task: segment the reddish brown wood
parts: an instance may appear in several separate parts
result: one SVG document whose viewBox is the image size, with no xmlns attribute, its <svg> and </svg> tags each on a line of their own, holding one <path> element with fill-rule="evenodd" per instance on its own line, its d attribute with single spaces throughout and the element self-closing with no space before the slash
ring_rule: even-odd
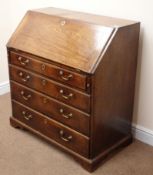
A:
<svg viewBox="0 0 153 175">
<path fill-rule="evenodd" d="M 48 15 L 34 11 L 28 11 L 23 20 L 20 24 L 8 43 L 8 47 L 24 51 L 25 52 L 40 56 L 48 60 L 52 60 L 58 63 L 60 63 L 71 67 L 76 68 L 76 67 L 82 71 L 90 73 L 100 54 L 102 50 L 105 46 L 109 38 L 113 31 L 114 27 L 108 27 L 100 25 L 95 25 L 93 24 L 70 19 L 66 19 L 61 17 L 56 16 Z"/>
<path fill-rule="evenodd" d="M 124 19 L 112 17 L 98 15 L 86 13 L 76 11 L 72 11 L 64 9 L 60 9 L 51 7 L 47 7 L 49 8 L 35 9 L 34 11 L 45 14 L 49 15 L 58 16 L 67 19 L 74 19 L 78 21 L 85 21 L 85 22 L 94 24 L 99 25 L 113 27 L 116 25 L 116 26 L 121 27 L 134 24 L 136 23 L 135 21 Z"/>
<path fill-rule="evenodd" d="M 114 155 L 114 153 L 119 151 L 119 149 L 124 148 L 124 147 L 129 145 L 132 141 L 132 136 L 130 135 L 121 140 L 114 145 L 109 149 L 101 154 L 100 154 L 93 159 L 87 158 L 86 158 L 66 147 L 61 144 L 60 144 L 49 137 L 48 137 L 40 132 L 39 132 L 36 130 L 35 130 L 19 120 L 13 117 L 10 117 L 10 123 L 13 127 L 16 126 L 25 130 L 28 130 L 35 134 L 44 139 L 50 143 L 52 143 L 52 146 L 56 146 L 57 147 L 63 151 L 64 151 L 74 157 L 74 161 L 75 160 L 81 164 L 83 168 L 90 172 L 92 172 L 101 165 L 113 155 Z"/>
<path fill-rule="evenodd" d="M 89 138 L 67 127 L 59 123 L 54 120 L 49 119 L 45 116 L 37 112 L 37 113 L 30 109 L 20 105 L 17 103 L 13 102 L 13 114 L 15 117 L 17 119 L 22 122 L 31 127 L 35 130 L 42 133 L 43 134 L 61 144 L 84 156 L 87 157 L 88 157 L 89 153 Z M 63 131 L 63 135 L 59 132 Z"/>
<path fill-rule="evenodd" d="M 39 76 L 23 69 L 13 66 L 10 66 L 10 79 L 18 82 L 24 84 L 24 85 L 41 92 L 45 93 L 45 94 L 55 98 L 65 103 L 73 106 L 85 111 L 89 111 L 90 107 L 90 95 L 81 92 L 58 83 L 54 81 L 49 80 L 42 76 Z M 70 96 L 71 95 L 73 96 Z"/>
<path fill-rule="evenodd" d="M 121 28 L 117 32 L 112 41 L 108 47 L 106 52 L 92 77 L 92 102 L 93 106 L 92 109 L 91 131 L 92 135 L 91 149 L 91 157 L 94 157 L 106 150 L 120 140 L 131 134 L 131 128 L 133 107 L 134 95 L 135 79 L 136 75 L 137 55 L 139 32 L 140 25 L 136 24 L 131 26 Z"/>
<path fill-rule="evenodd" d="M 131 128 L 133 107 L 134 91 L 136 72 L 138 44 L 139 37 L 140 23 L 131 21 L 98 16 L 50 8 L 45 9 L 41 9 L 28 12 L 7 45 L 8 49 L 9 70 L 11 82 L 11 89 L 13 117 L 10 118 L 12 126 L 25 128 L 49 141 L 69 153 L 77 159 L 84 168 L 91 172 L 94 170 L 120 147 L 128 145 L 132 142 Z"/>
<path fill-rule="evenodd" d="M 62 67 L 60 66 L 58 67 L 52 64 L 48 64 L 45 60 L 41 61 L 40 60 L 38 57 L 30 56 L 32 55 L 26 54 L 20 53 L 20 54 L 11 51 L 9 54 L 10 55 L 9 60 L 10 63 L 13 64 L 14 64 L 27 70 L 29 70 L 33 71 L 42 75 L 44 75 L 50 78 L 52 78 L 66 84 L 74 86 L 84 90 L 86 89 L 86 80 L 87 76 L 83 74 L 76 73 L 68 70 L 66 70 Z M 72 75 L 72 78 L 67 79 L 69 80 L 64 80 L 62 77 L 66 78 L 70 75 Z M 60 71 L 63 71 L 63 75 L 60 74 Z M 19 59 L 19 58 L 22 60 L 21 62 Z M 27 60 L 28 62 L 27 64 L 26 62 Z M 25 65 L 24 63 L 25 62 Z"/>
<path fill-rule="evenodd" d="M 31 107 L 36 110 L 43 113 L 49 117 L 61 122 L 83 133 L 87 135 L 89 135 L 89 125 L 90 119 L 89 115 L 82 112 L 76 109 L 61 103 L 39 93 L 35 93 L 35 92 L 30 90 L 30 89 L 25 88 L 25 87 L 12 82 L 11 84 L 12 94 L 12 99 L 16 100 L 25 105 Z M 24 95 L 21 94 L 21 91 L 24 91 Z M 69 117 L 70 118 L 66 118 L 65 116 L 62 115 L 65 115 Z M 63 112 L 61 114 L 61 110 L 62 108 Z M 69 116 L 69 114 L 72 114 L 72 116 Z M 30 98 L 27 97 L 30 95 Z M 24 99 L 27 98 L 26 100 Z"/>
</svg>

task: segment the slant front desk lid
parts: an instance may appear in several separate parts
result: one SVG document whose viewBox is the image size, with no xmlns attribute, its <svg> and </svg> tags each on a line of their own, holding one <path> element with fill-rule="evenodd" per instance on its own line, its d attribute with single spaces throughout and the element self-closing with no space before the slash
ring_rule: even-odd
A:
<svg viewBox="0 0 153 175">
<path fill-rule="evenodd" d="M 70 18 L 70 11 L 63 11 L 63 13 L 68 12 L 66 16 L 62 15 L 61 10 L 58 15 L 58 9 L 50 8 L 45 10 L 40 10 L 28 11 L 18 27 L 12 36 L 7 46 L 11 48 L 17 49 L 34 55 L 39 56 L 52 61 L 69 66 L 69 67 L 76 68 L 82 71 L 87 73 L 91 73 L 95 65 L 96 65 L 104 50 L 115 29 L 112 25 L 103 25 L 99 23 L 94 23 L 91 21 L 82 22 L 81 19 L 82 17 L 78 19 L 73 16 Z M 103 22 L 104 21 L 105 17 L 102 17 Z"/>
</svg>

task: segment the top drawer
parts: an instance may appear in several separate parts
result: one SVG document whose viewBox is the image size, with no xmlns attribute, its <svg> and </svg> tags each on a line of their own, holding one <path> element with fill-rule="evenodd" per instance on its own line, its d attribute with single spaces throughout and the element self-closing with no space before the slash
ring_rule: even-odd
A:
<svg viewBox="0 0 153 175">
<path fill-rule="evenodd" d="M 62 82 L 69 85 L 76 87 L 83 90 L 86 90 L 87 78 L 87 76 L 67 70 L 64 69 L 47 63 L 39 60 L 37 60 L 28 56 L 22 56 L 21 54 L 17 54 L 17 53 L 10 51 L 9 63 L 14 64 L 21 67 L 31 70 L 44 75 L 46 76 Z"/>
</svg>

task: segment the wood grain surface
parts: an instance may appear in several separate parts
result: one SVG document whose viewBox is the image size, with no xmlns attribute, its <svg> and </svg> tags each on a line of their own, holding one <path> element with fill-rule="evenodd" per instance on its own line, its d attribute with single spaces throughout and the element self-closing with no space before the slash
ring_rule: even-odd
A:
<svg viewBox="0 0 153 175">
<path fill-rule="evenodd" d="M 20 24 L 16 31 L 11 38 L 7 46 L 13 48 L 27 52 L 36 55 L 40 56 L 46 59 L 51 60 L 75 68 L 77 67 L 78 69 L 88 73 L 90 73 L 94 65 L 99 57 L 107 42 L 113 31 L 114 28 L 97 25 L 90 24 L 74 20 L 70 20 L 59 17 L 53 16 L 31 11 L 29 11 L 24 18 Z"/>
</svg>

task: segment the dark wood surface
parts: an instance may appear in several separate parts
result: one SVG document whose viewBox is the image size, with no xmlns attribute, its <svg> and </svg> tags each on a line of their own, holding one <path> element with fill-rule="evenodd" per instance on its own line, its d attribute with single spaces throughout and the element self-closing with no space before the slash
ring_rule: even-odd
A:
<svg viewBox="0 0 153 175">
<path fill-rule="evenodd" d="M 129 135 L 113 145 L 108 149 L 104 152 L 103 152 L 97 156 L 93 159 L 87 158 L 77 153 L 66 147 L 61 144 L 60 144 L 53 139 L 50 138 L 40 132 L 39 132 L 31 127 L 30 127 L 24 123 L 14 117 L 10 117 L 10 123 L 14 128 L 18 128 L 30 131 L 32 133 L 33 133 L 41 138 L 42 138 L 50 143 L 52 143 L 52 146 L 56 146 L 56 148 L 60 149 L 70 155 L 73 156 L 74 160 L 76 160 L 76 162 L 81 164 L 83 168 L 90 172 L 92 172 L 94 171 L 107 160 L 113 156 L 114 154 L 115 153 L 121 150 L 126 146 L 128 146 L 131 142 L 132 144 L 132 137 L 133 136 Z"/>
<path fill-rule="evenodd" d="M 137 59 L 140 24 L 137 22 L 106 17 L 94 16 L 86 14 L 74 13 L 57 9 L 48 8 L 28 12 L 11 38 L 7 46 L 11 87 L 12 109 L 13 113 L 10 119 L 12 126 L 27 129 L 61 148 L 75 157 L 86 170 L 92 171 L 113 152 L 118 148 L 130 144 L 132 141 L 131 129 L 133 106 Z"/>
<path fill-rule="evenodd" d="M 76 109 L 66 105 L 60 102 L 50 98 L 49 97 L 37 92 L 31 90 L 14 82 L 11 82 L 12 95 L 12 99 L 13 99 L 20 102 L 21 103 L 38 111 L 41 112 L 49 117 L 61 122 L 87 135 L 89 135 L 89 127 L 90 119 L 89 115 L 80 111 Z M 62 108 L 63 112 L 61 114 L 61 110 Z M 21 94 L 21 92 L 24 92 L 24 94 Z M 71 113 L 72 115 L 72 116 L 70 115 Z M 30 98 L 27 97 L 29 96 Z"/>
<path fill-rule="evenodd" d="M 10 79 L 18 82 L 26 86 L 36 90 L 44 93 L 65 103 L 78 108 L 84 111 L 85 111 L 89 112 L 90 108 L 90 95 L 87 94 L 68 87 L 69 86 L 63 86 L 63 85 L 45 78 L 46 77 L 39 76 L 28 71 L 12 66 L 10 66 Z"/>
<path fill-rule="evenodd" d="M 93 157 L 97 156 L 101 152 L 106 151 L 109 147 L 125 137 L 129 134 L 131 134 L 131 127 L 133 110 L 134 92 L 136 72 L 137 58 L 138 43 L 139 35 L 139 30 L 140 26 L 138 24 L 133 26 L 123 27 L 118 30 L 107 50 L 96 70 L 94 75 L 92 77 L 92 102 L 93 106 L 92 111 L 92 115 L 91 130 L 92 136 L 91 149 L 91 156 Z"/>
<path fill-rule="evenodd" d="M 114 27 L 116 26 L 121 27 L 134 24 L 137 22 L 135 21 L 125 19 L 117 18 L 108 16 L 104 16 L 100 15 L 86 13 L 77 11 L 73 11 L 69 10 L 56 8 L 50 7 L 47 8 L 37 9 L 32 10 L 34 11 L 45 14 L 50 15 L 57 16 L 61 17 L 65 19 L 74 19 L 78 21 L 85 21 L 85 22 L 94 24 L 99 25 L 105 26 Z"/>
<path fill-rule="evenodd" d="M 13 101 L 12 106 L 13 104 L 13 116 L 22 122 L 45 135 L 53 139 L 63 145 L 69 148 L 86 157 L 88 157 L 89 153 L 89 138 L 75 131 L 70 129 L 59 123 L 54 120 L 50 120 L 46 117 L 40 114 L 35 112 L 29 108 L 28 108 Z M 62 132 L 63 134 L 60 133 Z"/>
<path fill-rule="evenodd" d="M 17 49 L 36 55 L 38 55 L 47 59 L 75 68 L 77 68 L 85 72 L 90 73 L 102 50 L 105 46 L 109 38 L 112 33 L 114 28 L 110 27 L 106 27 L 101 25 L 96 25 L 83 22 L 79 22 L 75 20 L 70 20 L 55 16 L 47 15 L 39 12 L 29 11 L 24 18 L 24 19 L 20 24 L 18 28 L 9 41 L 8 46 L 9 47 Z"/>
<path fill-rule="evenodd" d="M 80 74 L 67 70 L 60 66 L 58 67 L 52 64 L 49 64 L 44 61 L 40 61 L 38 57 L 34 57 L 28 54 L 18 54 L 15 52 L 11 52 L 13 51 L 9 52 L 9 61 L 10 63 L 18 66 L 24 68 L 24 69 L 33 71 L 42 75 L 44 75 L 50 78 L 52 78 L 66 84 L 74 86 L 84 90 L 86 90 L 86 83 L 87 76 L 83 74 Z M 63 75 L 60 74 L 60 71 L 64 72 L 63 73 Z M 69 76 L 72 75 L 72 78 L 68 78 Z M 67 78 L 69 79 L 67 80 L 63 79 L 65 78 Z"/>
</svg>

